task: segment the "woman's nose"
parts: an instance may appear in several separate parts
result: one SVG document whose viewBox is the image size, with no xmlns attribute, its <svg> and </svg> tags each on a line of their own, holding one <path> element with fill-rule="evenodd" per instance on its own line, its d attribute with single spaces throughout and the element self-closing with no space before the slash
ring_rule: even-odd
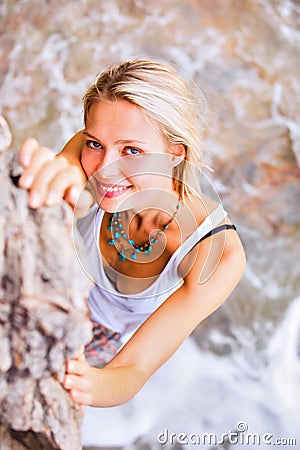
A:
<svg viewBox="0 0 300 450">
<path fill-rule="evenodd" d="M 101 177 L 106 178 L 110 178 L 113 176 L 119 175 L 121 170 L 120 168 L 121 164 L 121 158 L 118 152 L 111 151 L 107 151 L 104 157 L 98 165 L 97 168 L 97 172 L 100 173 Z"/>
</svg>

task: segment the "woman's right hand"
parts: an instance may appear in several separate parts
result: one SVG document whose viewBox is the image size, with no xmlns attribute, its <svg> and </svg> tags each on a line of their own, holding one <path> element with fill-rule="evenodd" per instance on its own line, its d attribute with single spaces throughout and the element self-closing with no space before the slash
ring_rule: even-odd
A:
<svg viewBox="0 0 300 450">
<path fill-rule="evenodd" d="M 62 154 L 55 155 L 51 150 L 46 147 L 42 146 L 34 139 L 31 138 L 24 141 L 21 147 L 19 159 L 21 165 L 25 168 L 19 180 L 19 186 L 29 191 L 28 202 L 29 207 L 36 209 L 44 205 L 53 206 L 63 199 L 74 208 L 79 196 L 86 184 L 86 177 L 80 165 L 80 161 L 74 160 L 74 162 Z M 93 203 L 91 197 L 90 199 L 89 206 Z"/>
</svg>

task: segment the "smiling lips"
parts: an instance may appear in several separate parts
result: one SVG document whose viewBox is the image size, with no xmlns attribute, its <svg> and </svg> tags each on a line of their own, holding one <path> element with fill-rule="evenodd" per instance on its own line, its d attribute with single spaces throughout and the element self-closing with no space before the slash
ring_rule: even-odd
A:
<svg viewBox="0 0 300 450">
<path fill-rule="evenodd" d="M 96 181 L 98 192 L 99 192 L 101 196 L 108 198 L 113 198 L 117 197 L 121 195 L 127 190 L 131 187 L 131 185 L 125 186 L 120 186 L 111 184 L 107 184 Z"/>
</svg>

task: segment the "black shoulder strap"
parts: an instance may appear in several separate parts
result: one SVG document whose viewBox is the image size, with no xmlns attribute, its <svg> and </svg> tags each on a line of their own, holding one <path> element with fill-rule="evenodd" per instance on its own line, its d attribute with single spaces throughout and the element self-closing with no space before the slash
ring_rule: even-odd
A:
<svg viewBox="0 0 300 450">
<path fill-rule="evenodd" d="M 210 231 L 196 242 L 192 248 L 191 247 L 190 251 L 202 241 L 207 238 L 219 232 L 224 230 L 231 229 L 236 230 L 236 229 L 235 225 L 231 224 L 225 224 L 215 228 Z"/>
</svg>

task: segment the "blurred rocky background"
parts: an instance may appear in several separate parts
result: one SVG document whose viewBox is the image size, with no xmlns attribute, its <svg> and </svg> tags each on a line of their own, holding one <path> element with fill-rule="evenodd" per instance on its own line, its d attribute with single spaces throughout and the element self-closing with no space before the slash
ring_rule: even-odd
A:
<svg viewBox="0 0 300 450">
<path fill-rule="evenodd" d="M 18 187 L 18 175 L 20 171 L 17 151 L 10 150 L 11 134 L 6 122 L 0 114 L 0 183 L 2 190 L 0 209 L 0 275 L 1 279 L 0 294 L 0 450 L 44 449 L 79 450 L 81 446 L 81 412 L 79 406 L 74 403 L 62 385 L 64 378 L 66 360 L 74 356 L 81 346 L 92 339 L 92 325 L 88 317 L 87 300 L 91 284 L 83 272 L 74 252 L 72 237 L 72 210 L 67 204 L 62 204 L 52 208 L 42 208 L 36 211 L 27 207 L 27 192 Z"/>
<path fill-rule="evenodd" d="M 167 426 L 175 432 L 214 432 L 220 434 L 234 428 L 240 420 L 245 420 L 252 432 L 270 432 L 276 437 L 297 437 L 300 443 L 298 412 L 300 369 L 300 263 L 300 26 L 300 2 L 296 0 L 132 0 L 44 0 L 1 0 L 0 5 L 1 28 L 0 43 L 0 98 L 1 112 L 9 121 L 17 148 L 25 137 L 34 136 L 57 152 L 68 138 L 82 126 L 81 97 L 98 72 L 112 62 L 134 57 L 150 57 L 173 63 L 189 78 L 206 92 L 209 110 L 209 128 L 205 143 L 208 163 L 215 171 L 208 176 L 238 229 L 246 250 L 248 263 L 243 280 L 227 302 L 195 331 L 191 344 L 196 346 L 191 354 L 187 347 L 181 361 L 183 367 L 197 355 L 199 363 L 187 378 L 183 370 L 181 382 L 165 375 L 173 392 L 179 382 L 182 389 L 175 400 L 171 395 L 161 405 L 161 396 L 154 397 L 160 404 L 147 426 L 130 439 L 123 430 L 123 438 L 116 439 L 117 432 L 112 433 L 115 444 L 128 443 L 139 437 L 139 444 L 151 448 L 159 447 L 156 437 L 161 428 Z M 138 416 L 150 414 L 151 400 Z M 132 428 L 131 414 L 127 415 L 127 429 Z M 157 376 L 157 391 L 165 390 Z"/>
</svg>

